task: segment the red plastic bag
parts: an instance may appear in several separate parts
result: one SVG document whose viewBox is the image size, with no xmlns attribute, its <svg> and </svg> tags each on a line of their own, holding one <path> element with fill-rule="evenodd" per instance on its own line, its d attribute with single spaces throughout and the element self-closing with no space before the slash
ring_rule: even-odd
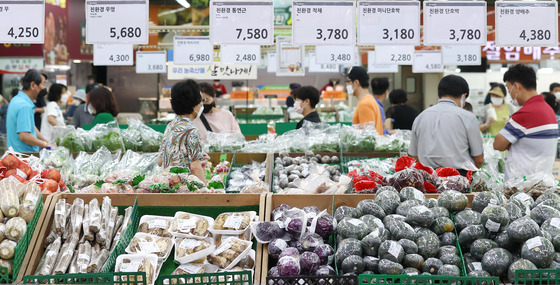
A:
<svg viewBox="0 0 560 285">
<path fill-rule="evenodd" d="M 378 185 L 375 181 L 371 181 L 363 180 L 354 184 L 354 187 L 355 191 L 360 192 L 364 190 L 375 189 L 379 186 Z"/>
<path fill-rule="evenodd" d="M 396 161 L 395 168 L 395 172 L 398 172 L 403 170 L 406 168 L 411 168 L 415 161 L 413 158 L 406 156 L 402 156 Z"/>
<path fill-rule="evenodd" d="M 430 174 L 432 174 L 434 173 L 434 169 L 428 166 L 423 165 L 421 162 L 416 162 L 414 166 L 415 169 L 423 170 Z"/>
<path fill-rule="evenodd" d="M 424 182 L 424 188 L 427 194 L 428 193 L 437 193 L 437 189 L 433 184 L 428 182 Z"/>
<path fill-rule="evenodd" d="M 442 177 L 447 177 L 460 175 L 460 174 L 456 169 L 448 167 L 444 168 L 438 168 L 436 171 L 437 176 Z"/>
</svg>

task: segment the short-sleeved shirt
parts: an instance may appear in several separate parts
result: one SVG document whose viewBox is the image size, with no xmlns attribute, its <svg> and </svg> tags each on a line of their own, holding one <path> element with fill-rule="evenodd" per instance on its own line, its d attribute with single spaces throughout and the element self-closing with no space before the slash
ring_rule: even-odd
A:
<svg viewBox="0 0 560 285">
<path fill-rule="evenodd" d="M 19 133 L 26 132 L 30 133 L 36 137 L 34 114 L 35 105 L 28 95 L 20 91 L 12 100 L 9 105 L 6 121 L 8 147 L 12 147 L 16 152 L 38 152 L 40 147 L 27 144 L 20 140 Z"/>
<path fill-rule="evenodd" d="M 386 117 L 385 111 L 384 108 L 384 104 L 376 97 L 374 97 L 378 105 L 382 121 L 383 125 L 384 124 Z M 383 129 L 383 134 L 389 134 L 389 130 L 387 129 Z"/>
<path fill-rule="evenodd" d="M 396 105 L 387 109 L 386 116 L 392 120 L 393 128 L 394 129 L 407 130 L 411 130 L 415 119 L 418 115 L 418 111 L 412 107 L 408 105 Z"/>
<path fill-rule="evenodd" d="M 383 124 L 378 104 L 377 103 L 372 95 L 368 95 L 359 100 L 355 111 L 353 115 L 352 123 L 355 125 L 359 125 L 374 122 L 377 131 L 379 135 L 383 135 Z"/>
<path fill-rule="evenodd" d="M 423 111 L 415 120 L 412 129 L 412 135 L 409 150 L 409 154 L 418 157 L 421 163 L 434 168 L 447 167 L 466 170 L 477 170 L 472 157 L 478 156 L 483 153 L 482 137 L 480 133 L 478 121 L 475 115 L 457 106 L 457 104 L 451 100 L 445 99 L 440 99 L 437 104 Z"/>
<path fill-rule="evenodd" d="M 545 101 L 543 96 L 533 96 L 516 112 L 512 116 L 510 120 L 500 132 L 511 144 L 506 161 L 506 179 L 525 176 L 539 172 L 551 173 L 555 158 L 556 149 L 558 140 L 558 124 L 555 113 Z"/>
<path fill-rule="evenodd" d="M 203 160 L 203 154 L 200 137 L 197 129 L 187 116 L 178 116 L 172 121 L 171 121 L 165 130 L 162 143 L 160 147 L 160 157 L 162 160 L 162 167 L 164 168 L 176 166 L 190 168 L 191 163 L 198 160 Z"/>
<path fill-rule="evenodd" d="M 48 120 L 48 116 L 54 116 L 58 126 L 65 126 L 65 122 L 64 120 L 63 113 L 59 105 L 55 102 L 49 102 L 46 106 L 45 111 L 42 116 L 41 127 L 41 134 L 49 141 L 53 141 L 53 134 L 54 126 L 52 126 Z"/>
</svg>

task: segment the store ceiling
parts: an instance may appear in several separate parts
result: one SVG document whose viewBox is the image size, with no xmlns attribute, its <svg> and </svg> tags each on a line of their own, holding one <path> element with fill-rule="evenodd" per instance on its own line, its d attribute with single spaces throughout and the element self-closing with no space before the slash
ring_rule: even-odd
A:
<svg viewBox="0 0 560 285">
<path fill-rule="evenodd" d="M 177 2 L 174 0 L 150 0 L 150 4 L 155 5 L 177 5 Z M 488 6 L 494 6 L 494 4 L 495 0 L 488 0 L 486 1 Z M 423 2 L 423 0 L 419 1 L 422 2 Z M 188 1 L 189 3 L 192 1 Z"/>
</svg>

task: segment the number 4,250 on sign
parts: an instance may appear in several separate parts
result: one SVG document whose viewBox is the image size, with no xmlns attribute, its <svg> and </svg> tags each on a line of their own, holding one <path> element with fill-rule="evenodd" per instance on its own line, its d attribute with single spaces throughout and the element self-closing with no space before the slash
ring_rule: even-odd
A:
<svg viewBox="0 0 560 285">
<path fill-rule="evenodd" d="M 40 44 L 44 43 L 45 11 L 45 4 L 44 0 L 32 0 L 4 1 L 0 0 L 0 43 Z"/>
</svg>

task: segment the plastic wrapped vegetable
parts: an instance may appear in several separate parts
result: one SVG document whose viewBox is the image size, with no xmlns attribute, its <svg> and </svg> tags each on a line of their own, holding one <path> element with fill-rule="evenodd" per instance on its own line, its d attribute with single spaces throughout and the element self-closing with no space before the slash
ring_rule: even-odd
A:
<svg viewBox="0 0 560 285">
<path fill-rule="evenodd" d="M 294 258 L 289 256 L 281 257 L 277 264 L 278 272 L 280 276 L 297 276 L 301 273 L 299 261 Z"/>
<path fill-rule="evenodd" d="M 123 276 L 121 281 L 127 281 L 131 282 L 136 281 L 145 281 L 145 284 L 153 285 L 157 276 L 157 269 L 158 263 L 157 256 L 150 254 L 127 254 L 121 255 L 117 258 L 115 269 L 116 272 L 146 272 L 146 280 L 127 280 L 128 276 Z"/>
<path fill-rule="evenodd" d="M 28 223 L 33 219 L 35 212 L 35 207 L 37 202 L 40 197 L 41 191 L 40 187 L 34 183 L 29 183 L 25 185 L 25 189 L 21 205 L 20 203 L 19 216 L 22 218 Z"/>
<path fill-rule="evenodd" d="M 285 231 L 280 227 L 278 222 L 259 222 L 257 223 L 251 223 L 251 227 L 253 234 L 259 242 L 263 243 L 267 243 L 275 239 L 284 237 Z"/>
<path fill-rule="evenodd" d="M 0 182 L 0 207 L 5 217 L 14 217 L 18 215 L 19 211 L 19 195 L 17 191 L 14 183 L 9 179 L 5 179 Z"/>
<path fill-rule="evenodd" d="M 101 212 L 97 199 L 92 199 L 89 204 L 89 213 L 90 231 L 93 233 L 98 233 L 101 228 L 101 217 L 102 219 Z"/>
<path fill-rule="evenodd" d="M 18 244 L 14 241 L 8 239 L 4 239 L 0 244 L 0 258 L 5 259 L 12 259 L 15 253 L 15 248 L 17 245 Z"/>
<path fill-rule="evenodd" d="M 52 272 L 57 259 L 58 254 L 60 250 L 62 242 L 59 236 L 54 242 L 47 247 L 34 275 L 50 275 Z"/>
<path fill-rule="evenodd" d="M 89 264 L 92 257 L 92 250 L 91 246 L 89 242 L 84 242 L 79 245 L 78 250 L 77 268 L 77 272 L 80 273 L 87 273 L 87 268 Z"/>
<path fill-rule="evenodd" d="M 5 236 L 5 224 L 1 223 L 0 224 L 0 242 L 4 240 Z"/>
<path fill-rule="evenodd" d="M 95 273 L 100 272 L 103 266 L 110 254 L 110 252 L 106 249 L 104 248 L 100 250 L 100 251 L 97 255 L 93 255 L 87 269 L 88 273 Z"/>
<path fill-rule="evenodd" d="M 125 210 L 125 214 L 122 223 L 121 227 L 118 230 L 114 236 L 113 241 L 113 246 L 112 244 L 111 253 L 115 247 L 118 243 L 120 239 L 125 232 L 128 227 L 132 211 L 132 207 L 127 207 Z"/>
<path fill-rule="evenodd" d="M 27 229 L 27 225 L 24 219 L 19 217 L 17 217 L 9 219 L 5 225 L 5 236 L 9 239 L 18 242 L 25 233 Z"/>
<path fill-rule="evenodd" d="M 80 198 L 76 198 L 73 203 L 73 205 L 71 209 L 70 220 L 71 227 L 72 233 L 77 233 L 78 235 L 81 231 L 83 221 L 84 209 L 84 200 Z"/>
<path fill-rule="evenodd" d="M 106 124 L 99 124 L 94 127 L 90 132 L 95 138 L 93 142 L 93 148 L 98 149 L 102 146 L 104 146 L 111 151 L 119 150 L 124 151 L 124 145 L 123 140 L 120 129 L 116 122 L 111 122 Z"/>
<path fill-rule="evenodd" d="M 66 273 L 74 254 L 77 245 L 79 240 L 79 236 L 78 233 L 74 233 L 69 237 L 61 248 L 59 256 L 57 258 L 57 262 L 54 268 L 54 274 Z"/>
<path fill-rule="evenodd" d="M 67 216 L 66 211 L 66 200 L 64 199 L 59 199 L 55 206 L 54 221 L 54 228 L 55 232 L 59 235 L 63 234 L 66 227 Z"/>
<path fill-rule="evenodd" d="M 377 137 L 377 133 L 374 126 L 366 125 L 357 127 L 351 126 L 343 126 L 340 132 L 340 140 L 341 148 L 343 152 L 372 152 L 375 150 Z"/>
</svg>

